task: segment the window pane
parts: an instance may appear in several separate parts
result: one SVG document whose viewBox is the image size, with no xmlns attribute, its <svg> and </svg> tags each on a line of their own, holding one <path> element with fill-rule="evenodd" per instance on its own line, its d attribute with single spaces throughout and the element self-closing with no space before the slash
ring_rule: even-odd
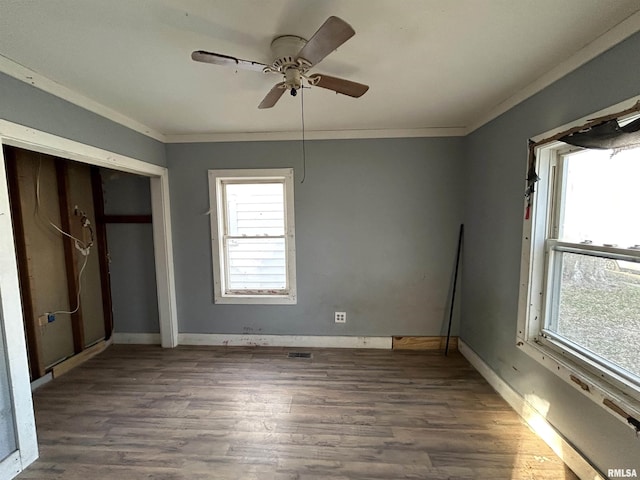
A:
<svg viewBox="0 0 640 480">
<path fill-rule="evenodd" d="M 565 157 L 565 165 L 566 185 L 564 203 L 564 217 L 560 227 L 560 239 L 576 243 L 589 240 L 596 244 L 613 244 L 623 248 L 640 244 L 640 221 L 638 221 L 638 180 L 640 176 L 640 148 L 622 151 L 612 156 L 612 150 L 584 150 Z"/>
<path fill-rule="evenodd" d="M 637 347 L 640 343 L 640 264 L 573 253 L 556 253 L 562 256 L 562 272 L 559 293 L 559 304 L 556 322 L 550 322 L 548 329 L 578 344 L 594 353 L 640 377 L 640 358 Z"/>
<path fill-rule="evenodd" d="M 264 183 L 246 184 L 226 184 L 227 220 L 228 234 L 232 236 L 275 236 L 284 235 L 284 185 L 280 183 Z"/>
<path fill-rule="evenodd" d="M 285 238 L 279 238 L 258 239 L 227 239 L 228 265 L 228 289 L 233 291 L 246 290 L 282 290 L 286 288 L 286 273 Z"/>
</svg>

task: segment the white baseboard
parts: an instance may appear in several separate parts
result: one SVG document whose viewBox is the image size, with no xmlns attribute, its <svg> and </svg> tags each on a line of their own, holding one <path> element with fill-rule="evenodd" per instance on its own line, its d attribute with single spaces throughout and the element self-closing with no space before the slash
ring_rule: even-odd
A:
<svg viewBox="0 0 640 480">
<path fill-rule="evenodd" d="M 114 344 L 140 344 L 161 345 L 161 338 L 159 333 L 113 333 L 111 338 Z"/>
<path fill-rule="evenodd" d="M 53 380 L 53 376 L 51 372 L 50 372 L 48 373 L 47 373 L 43 376 L 31 382 L 31 391 L 33 392 L 42 386 L 48 383 Z"/>
<path fill-rule="evenodd" d="M 330 348 L 357 348 L 392 349 L 392 337 L 341 336 L 315 336 L 281 335 L 226 334 L 207 334 L 179 333 L 178 338 L 178 345 L 225 346 L 252 346 L 285 347 Z M 112 338 L 114 344 L 148 344 L 159 345 L 161 340 L 159 333 L 113 333 Z"/>
<path fill-rule="evenodd" d="M 357 348 L 392 349 L 392 337 L 339 336 L 308 336 L 286 335 L 218 334 L 200 334 L 180 333 L 178 337 L 178 344 L 183 345 L 235 346 L 297 347 L 318 348 Z"/>
<path fill-rule="evenodd" d="M 558 456 L 578 477 L 584 480 L 606 480 L 603 476 L 556 430 L 536 408 L 517 392 L 513 389 L 502 379 L 463 341 L 459 340 L 458 348 L 460 352 L 497 392 L 523 419 L 529 426 Z"/>
</svg>

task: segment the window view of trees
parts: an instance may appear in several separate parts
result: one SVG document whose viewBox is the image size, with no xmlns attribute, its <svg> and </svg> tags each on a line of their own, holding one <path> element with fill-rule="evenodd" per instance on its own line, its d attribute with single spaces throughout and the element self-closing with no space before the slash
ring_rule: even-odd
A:
<svg viewBox="0 0 640 480">
<path fill-rule="evenodd" d="M 554 274 L 555 282 L 553 286 L 555 303 L 545 328 L 557 334 L 631 373 L 640 379 L 640 356 L 636 348 L 640 343 L 640 263 L 621 258 L 613 252 L 634 254 L 640 250 L 640 216 L 638 212 L 637 181 L 640 176 L 640 148 L 615 152 L 608 150 L 584 150 L 566 155 L 562 159 L 562 175 L 558 187 L 560 208 L 557 213 L 558 241 L 574 245 L 573 252 L 563 251 L 561 247 L 553 247 L 556 260 L 549 267 L 561 271 Z M 575 251 L 588 245 L 591 251 Z"/>
</svg>

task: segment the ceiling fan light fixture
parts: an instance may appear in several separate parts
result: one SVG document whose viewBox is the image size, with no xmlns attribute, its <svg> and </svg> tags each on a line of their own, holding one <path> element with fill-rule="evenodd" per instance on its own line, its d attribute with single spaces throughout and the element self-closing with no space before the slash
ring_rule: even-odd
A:
<svg viewBox="0 0 640 480">
<path fill-rule="evenodd" d="M 303 77 L 299 69 L 293 68 L 288 68 L 284 73 L 284 82 L 287 88 L 293 90 L 297 90 L 302 88 Z"/>
</svg>

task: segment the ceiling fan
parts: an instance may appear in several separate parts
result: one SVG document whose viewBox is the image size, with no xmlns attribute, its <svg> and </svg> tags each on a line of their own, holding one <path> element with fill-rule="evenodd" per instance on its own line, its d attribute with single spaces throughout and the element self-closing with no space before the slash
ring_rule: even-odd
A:
<svg viewBox="0 0 640 480">
<path fill-rule="evenodd" d="M 312 86 L 316 86 L 357 98 L 361 96 L 368 90 L 370 86 L 336 77 L 317 73 L 308 75 L 309 70 L 316 65 L 330 53 L 344 43 L 355 34 L 354 29 L 343 20 L 331 15 L 308 41 L 302 37 L 291 35 L 279 36 L 272 41 L 271 48 L 274 55 L 274 61 L 270 66 L 257 62 L 239 59 L 231 56 L 199 50 L 192 53 L 191 57 L 195 61 L 251 70 L 267 73 L 279 73 L 284 77 L 282 82 L 276 84 L 267 94 L 257 108 L 263 109 L 273 107 L 287 89 L 293 97 L 303 85 L 303 81 Z"/>
</svg>

